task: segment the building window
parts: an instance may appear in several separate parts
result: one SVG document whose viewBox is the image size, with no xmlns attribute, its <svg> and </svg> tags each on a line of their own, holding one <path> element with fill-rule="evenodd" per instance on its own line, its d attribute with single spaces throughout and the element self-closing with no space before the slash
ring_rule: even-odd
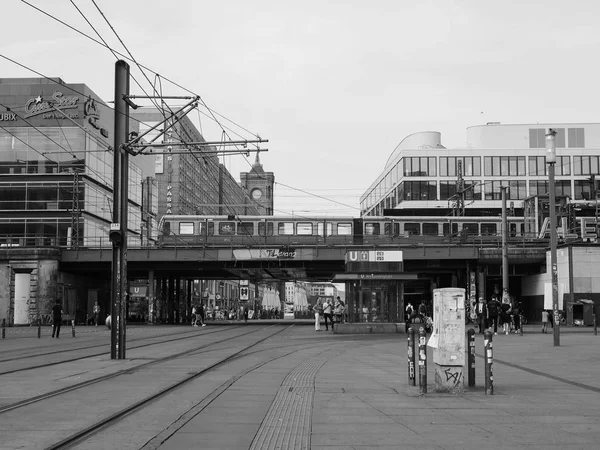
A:
<svg viewBox="0 0 600 450">
<path fill-rule="evenodd" d="M 488 176 L 522 176 L 526 175 L 525 164 L 525 156 L 496 156 L 492 157 L 484 157 L 485 175 Z"/>
<path fill-rule="evenodd" d="M 474 157 L 440 157 L 440 176 L 445 177 L 445 176 L 454 177 L 458 175 L 458 163 L 460 162 L 462 166 L 462 176 L 481 176 L 481 159 L 478 155 Z"/>
<path fill-rule="evenodd" d="M 529 129 L 529 148 L 545 148 L 546 144 L 545 141 L 546 129 Z M 556 133 L 555 140 L 556 148 L 565 148 L 565 128 L 553 128 Z"/>
<path fill-rule="evenodd" d="M 568 148 L 585 148 L 584 128 L 568 128 Z"/>
<path fill-rule="evenodd" d="M 404 165 L 404 176 L 436 176 L 436 157 L 403 157 Z"/>
<path fill-rule="evenodd" d="M 529 175 L 534 176 L 547 176 L 546 169 L 545 157 L 541 156 L 529 156 Z"/>
<path fill-rule="evenodd" d="M 573 156 L 573 171 L 574 175 L 584 175 L 599 174 L 599 156 Z"/>
<path fill-rule="evenodd" d="M 437 187 L 436 182 L 422 181 L 406 181 L 401 183 L 403 191 L 403 200 L 408 201 L 431 200 L 437 200 L 437 192 L 436 194 Z"/>
</svg>

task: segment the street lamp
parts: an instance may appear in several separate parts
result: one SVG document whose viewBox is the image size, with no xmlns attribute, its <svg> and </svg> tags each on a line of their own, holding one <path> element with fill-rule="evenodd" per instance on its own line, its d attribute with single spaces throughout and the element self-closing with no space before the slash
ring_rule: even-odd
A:
<svg viewBox="0 0 600 450">
<path fill-rule="evenodd" d="M 550 224 L 550 242 L 551 264 L 552 297 L 553 313 L 553 328 L 554 346 L 560 346 L 560 323 L 558 299 L 558 281 L 557 258 L 557 236 L 556 229 L 557 225 L 556 210 L 555 187 L 555 173 L 556 153 L 555 136 L 557 132 L 549 127 L 546 137 L 546 163 L 548 164 L 549 184 L 549 202 Z"/>
</svg>

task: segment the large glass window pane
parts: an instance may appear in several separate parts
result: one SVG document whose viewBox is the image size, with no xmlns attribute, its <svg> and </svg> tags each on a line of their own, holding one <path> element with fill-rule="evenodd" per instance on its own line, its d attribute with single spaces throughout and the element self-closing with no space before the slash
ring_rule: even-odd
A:
<svg viewBox="0 0 600 450">
<path fill-rule="evenodd" d="M 242 222 L 238 224 L 238 234 L 241 235 L 253 235 L 254 233 L 254 223 L 250 222 Z"/>
<path fill-rule="evenodd" d="M 293 235 L 294 233 L 294 223 L 292 222 L 279 222 L 278 225 L 278 234 L 281 235 Z"/>
<path fill-rule="evenodd" d="M 456 170 L 457 166 L 457 162 L 455 157 L 448 157 L 448 176 L 453 177 L 455 177 L 457 173 Z"/>
<path fill-rule="evenodd" d="M 234 235 L 235 233 L 235 223 L 233 222 L 220 222 L 218 228 L 220 236 L 221 235 Z"/>
<path fill-rule="evenodd" d="M 484 175 L 487 176 L 491 176 L 493 175 L 492 164 L 492 157 L 484 157 Z"/>
<path fill-rule="evenodd" d="M 333 224 L 330 222 L 322 223 L 324 222 L 319 222 L 317 225 L 317 234 L 320 236 L 324 236 L 324 229 L 326 229 L 326 236 L 329 236 L 333 234 Z"/>
<path fill-rule="evenodd" d="M 420 229 L 420 224 L 418 223 L 405 223 L 404 227 L 405 235 L 419 235 L 421 234 Z"/>
<path fill-rule="evenodd" d="M 435 157 L 431 157 L 427 159 L 429 159 L 428 170 L 428 175 L 431 176 L 437 176 L 436 161 L 437 158 Z"/>
<path fill-rule="evenodd" d="M 423 223 L 423 235 L 438 235 L 439 231 L 439 224 L 435 223 Z"/>
<path fill-rule="evenodd" d="M 440 167 L 439 168 L 440 176 L 443 177 L 448 176 L 448 157 L 440 157 L 439 159 L 439 163 Z"/>
<path fill-rule="evenodd" d="M 364 234 L 367 235 L 380 235 L 380 224 L 378 223 L 365 223 L 364 226 Z"/>
<path fill-rule="evenodd" d="M 313 224 L 309 222 L 298 222 L 296 226 L 296 234 L 299 235 L 312 235 L 313 233 Z"/>
<path fill-rule="evenodd" d="M 407 157 L 405 158 L 404 159 L 404 176 L 411 176 L 412 172 L 412 158 Z"/>
<path fill-rule="evenodd" d="M 522 176 L 526 175 L 526 160 L 524 156 L 521 156 L 517 157 L 517 174 L 518 176 Z"/>
<path fill-rule="evenodd" d="M 179 225 L 179 234 L 182 235 L 193 235 L 194 233 L 194 223 L 192 222 L 180 222 Z"/>
<path fill-rule="evenodd" d="M 351 235 L 352 233 L 352 223 L 338 223 L 337 226 L 337 235 Z"/>
<path fill-rule="evenodd" d="M 556 175 L 570 175 L 571 173 L 570 160 L 570 156 L 559 156 L 558 158 L 557 156 L 556 169 Z"/>
</svg>

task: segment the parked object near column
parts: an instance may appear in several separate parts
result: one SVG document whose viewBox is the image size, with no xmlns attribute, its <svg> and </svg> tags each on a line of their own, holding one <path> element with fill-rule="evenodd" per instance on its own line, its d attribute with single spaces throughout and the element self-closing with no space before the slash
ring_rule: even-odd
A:
<svg viewBox="0 0 600 450">
<path fill-rule="evenodd" d="M 420 326 L 419 333 L 419 341 L 418 345 L 419 351 L 419 379 L 420 393 L 423 394 L 427 393 L 427 353 L 426 336 L 426 332 L 424 328 Z"/>
<path fill-rule="evenodd" d="M 488 330 L 484 334 L 484 350 L 485 372 L 485 395 L 493 395 L 493 357 L 492 332 Z"/>
<path fill-rule="evenodd" d="M 476 368 L 475 359 L 475 330 L 471 328 L 467 331 L 468 337 L 468 387 L 475 387 L 475 377 L 476 373 L 475 372 Z"/>
<path fill-rule="evenodd" d="M 409 385 L 415 386 L 416 384 L 415 362 L 414 339 L 414 330 L 411 326 L 408 330 L 408 347 L 407 351 L 408 357 L 408 377 Z"/>
<path fill-rule="evenodd" d="M 433 291 L 433 331 L 428 343 L 433 349 L 433 358 L 435 373 L 436 392 L 461 392 L 464 388 L 465 342 L 465 289 L 459 288 L 440 288 Z"/>
</svg>

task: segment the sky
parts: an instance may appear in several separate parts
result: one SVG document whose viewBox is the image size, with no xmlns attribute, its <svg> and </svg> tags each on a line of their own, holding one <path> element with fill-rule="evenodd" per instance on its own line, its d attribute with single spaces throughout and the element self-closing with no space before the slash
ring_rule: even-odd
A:
<svg viewBox="0 0 600 450">
<path fill-rule="evenodd" d="M 589 0 L 560 1 L 554 0 L 418 0 L 322 1 L 230 0 L 212 1 L 196 0 L 26 0 L 3 0 L 3 35 L 0 53 L 27 68 L 0 57 L 1 77 L 35 77 L 30 68 L 48 77 L 61 77 L 66 83 L 84 83 L 106 101 L 114 98 L 114 54 L 29 5 L 34 6 L 98 40 L 92 25 L 112 49 L 127 55 L 116 34 L 137 62 L 144 66 L 148 82 L 134 61 L 130 61 L 132 78 L 131 94 L 143 95 L 154 87 L 165 96 L 197 94 L 202 98 L 202 110 L 190 116 L 208 141 L 222 141 L 224 129 L 229 139 L 269 139 L 259 156 L 264 169 L 275 173 L 275 214 L 306 216 L 359 216 L 359 198 L 382 171 L 388 158 L 405 136 L 422 131 L 440 131 L 446 148 L 465 147 L 466 127 L 492 122 L 517 123 L 598 122 L 600 30 L 596 23 L 600 13 L 600 2 Z M 249 172 L 255 153 L 247 157 L 236 155 L 222 158 L 228 169 L 239 181 L 239 172 Z"/>
</svg>

